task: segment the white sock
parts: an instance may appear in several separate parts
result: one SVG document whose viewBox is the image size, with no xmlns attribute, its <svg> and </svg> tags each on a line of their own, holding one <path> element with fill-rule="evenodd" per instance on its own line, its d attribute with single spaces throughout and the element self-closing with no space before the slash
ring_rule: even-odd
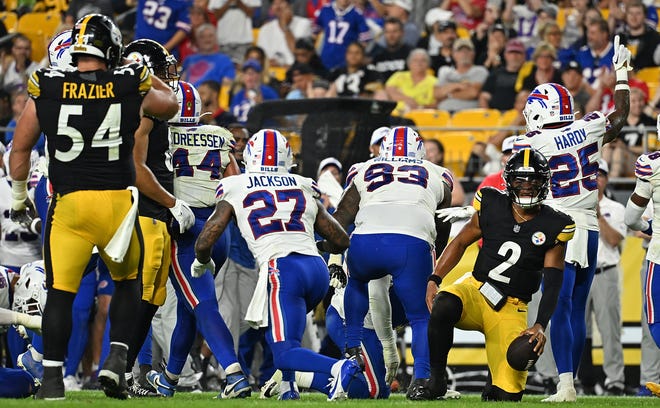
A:
<svg viewBox="0 0 660 408">
<path fill-rule="evenodd" d="M 41 362 L 43 359 L 43 354 L 38 352 L 34 347 L 30 347 L 29 349 L 32 357 L 34 361 L 39 362 Z"/>
<path fill-rule="evenodd" d="M 314 373 L 308 372 L 300 372 L 296 371 L 295 376 L 295 380 L 298 385 L 302 388 L 311 388 L 312 383 L 313 381 Z"/>
<path fill-rule="evenodd" d="M 281 395 L 291 390 L 293 385 L 293 390 L 297 392 L 298 392 L 298 388 L 296 382 L 282 381 L 280 384 L 280 395 Z"/>
<path fill-rule="evenodd" d="M 43 366 L 46 367 L 63 367 L 63 361 L 59 361 L 49 360 L 44 359 L 42 362 Z"/>
<path fill-rule="evenodd" d="M 574 377 L 573 372 L 565 372 L 567 373 L 563 373 L 559 374 L 559 382 L 557 386 L 558 389 L 574 388 Z"/>
<path fill-rule="evenodd" d="M 174 374 L 170 372 L 170 371 L 166 369 L 165 372 L 166 376 L 173 381 L 177 382 L 180 376 L 179 374 Z"/>
<path fill-rule="evenodd" d="M 114 345 L 122 347 L 126 349 L 127 351 L 129 347 L 127 344 L 120 342 L 111 342 L 110 345 Z"/>
<path fill-rule="evenodd" d="M 229 375 L 237 373 L 241 371 L 242 369 L 239 363 L 237 362 L 229 365 L 225 370 L 226 375 Z"/>
</svg>

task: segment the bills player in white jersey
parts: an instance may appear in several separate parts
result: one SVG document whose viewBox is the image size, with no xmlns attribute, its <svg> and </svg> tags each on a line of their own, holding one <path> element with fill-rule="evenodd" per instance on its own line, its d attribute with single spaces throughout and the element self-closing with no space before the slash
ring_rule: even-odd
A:
<svg viewBox="0 0 660 408">
<path fill-rule="evenodd" d="M 433 270 L 435 242 L 445 242 L 448 232 L 443 223 L 434 217 L 436 209 L 447 207 L 450 203 L 453 180 L 448 170 L 424 160 L 425 152 L 422 138 L 413 130 L 406 127 L 394 127 L 381 142 L 380 157 L 369 160 L 359 168 L 333 216 L 345 227 L 354 222 L 355 226 L 347 256 L 349 275 L 345 298 L 350 300 L 350 305 L 345 305 L 347 336 L 346 341 L 347 353 L 359 356 L 363 322 L 368 309 L 368 281 L 392 275 L 395 292 L 401 300 L 413 332 L 414 381 L 407 393 L 409 399 L 423 400 L 431 397 L 425 384 L 430 375 L 429 354 L 427 332 L 429 312 L 424 302 L 426 280 Z"/>
<path fill-rule="evenodd" d="M 656 267 L 660 262 L 660 232 L 657 232 L 660 221 L 660 151 L 640 155 L 635 165 L 635 174 L 637 178 L 635 189 L 627 202 L 624 219 L 627 226 L 634 230 L 641 231 L 651 236 L 646 257 L 648 262 L 647 275 L 643 284 L 645 296 L 644 303 L 644 308 L 650 332 L 656 344 L 660 348 L 660 274 L 655 277 L 655 272 L 660 271 L 660 267 Z M 653 218 L 649 222 L 641 218 L 649 201 L 653 201 Z M 645 385 L 655 395 L 660 397 L 660 384 L 650 382 Z M 660 116 L 658 116 L 658 127 L 660 130 Z"/>
<path fill-rule="evenodd" d="M 215 211 L 200 234 L 195 246 L 196 259 L 193 268 L 193 274 L 214 268 L 210 250 L 233 216 L 259 266 L 259 280 L 246 317 L 247 321 L 260 326 L 268 326 L 267 339 L 271 346 L 275 368 L 281 370 L 280 399 L 300 399 L 295 379 L 295 371 L 322 373 L 334 377 L 328 395 L 330 400 L 345 398 L 352 379 L 360 371 L 355 359 L 336 360 L 301 347 L 307 312 L 316 306 L 325 296 L 329 282 L 328 268 L 317 250 L 339 253 L 348 248 L 349 240 L 347 234 L 327 212 L 319 200 L 321 193 L 313 180 L 289 173 L 292 163 L 291 149 L 285 137 L 276 130 L 267 129 L 257 132 L 248 142 L 245 150 L 246 174 L 222 180 L 217 189 L 217 202 Z M 314 230 L 327 240 L 316 245 L 314 241 Z"/>
<path fill-rule="evenodd" d="M 598 202 L 597 179 L 598 163 L 603 145 L 615 139 L 624 125 L 629 111 L 629 96 L 628 73 L 630 66 L 630 53 L 625 46 L 619 44 L 619 36 L 614 39 L 615 52 L 612 61 L 616 74 L 617 82 L 614 95 L 615 110 L 607 116 L 598 111 L 587 113 L 582 119 L 574 120 L 573 97 L 565 87 L 552 83 L 542 84 L 530 93 L 523 111 L 527 124 L 527 133 L 515 142 L 514 151 L 526 147 L 534 147 L 547 158 L 551 171 L 551 188 L 546 204 L 571 216 L 577 225 L 575 237 L 567 244 L 563 284 L 558 303 L 551 321 L 552 348 L 560 379 L 556 394 L 546 398 L 544 402 L 576 401 L 576 395 L 573 379 L 581 356 L 586 335 L 585 311 L 587 298 L 595 272 L 598 240 L 598 224 L 596 213 Z"/>
<path fill-rule="evenodd" d="M 215 268 L 202 276 L 193 278 L 191 268 L 194 258 L 194 243 L 206 220 L 214 210 L 215 190 L 219 179 L 241 173 L 231 152 L 234 142 L 232 134 L 224 128 L 212 125 L 199 125 L 201 110 L 201 99 L 196 89 L 189 82 L 179 81 L 177 94 L 180 110 L 169 122 L 174 174 L 174 197 L 188 202 L 195 216 L 194 226 L 183 233 L 173 236 L 170 277 L 177 295 L 177 320 L 172 336 L 170 354 L 166 369 L 162 374 L 152 370 L 147 375 L 147 379 L 160 395 L 169 397 L 173 396 L 180 375 L 195 338 L 197 327 L 227 374 L 227 385 L 218 398 L 244 398 L 250 395 L 251 389 L 237 359 L 231 334 L 219 312 L 214 283 Z M 229 238 L 225 234 L 213 248 L 213 256 L 219 268 L 226 260 L 229 248 Z"/>
</svg>

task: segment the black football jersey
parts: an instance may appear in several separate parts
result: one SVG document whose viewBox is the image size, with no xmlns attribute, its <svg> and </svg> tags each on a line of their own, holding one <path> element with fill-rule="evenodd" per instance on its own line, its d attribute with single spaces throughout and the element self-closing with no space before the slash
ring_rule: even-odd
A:
<svg viewBox="0 0 660 408">
<path fill-rule="evenodd" d="M 538 290 L 542 276 L 541 271 L 544 265 L 545 253 L 559 242 L 566 242 L 572 238 L 575 230 L 575 225 L 571 217 L 544 205 L 536 216 L 528 221 L 519 223 L 514 218 L 511 201 L 506 194 L 492 188 L 486 187 L 476 192 L 474 205 L 477 210 L 483 239 L 483 245 L 476 259 L 473 274 L 476 279 L 483 282 L 487 281 L 496 286 L 506 295 L 519 298 L 525 301 L 531 300 L 531 295 Z"/>
<path fill-rule="evenodd" d="M 146 165 L 152 172 L 162 187 L 169 192 L 173 194 L 173 173 L 171 163 L 171 158 L 169 152 L 169 132 L 167 122 L 149 117 L 153 122 L 154 126 L 149 135 Z M 168 222 L 169 210 L 147 196 L 140 194 L 138 210 L 140 215 L 157 219 L 164 222 Z"/>
<path fill-rule="evenodd" d="M 85 72 L 45 69 L 34 72 L 28 80 L 28 93 L 35 101 L 39 123 L 48 143 L 49 175 L 54 191 L 61 194 L 79 190 L 118 190 L 134 184 L 135 176 L 132 153 L 134 142 L 134 133 L 140 123 L 140 109 L 143 97 L 151 89 L 151 76 L 147 68 L 140 64 L 131 64 L 106 71 L 101 70 Z"/>
</svg>

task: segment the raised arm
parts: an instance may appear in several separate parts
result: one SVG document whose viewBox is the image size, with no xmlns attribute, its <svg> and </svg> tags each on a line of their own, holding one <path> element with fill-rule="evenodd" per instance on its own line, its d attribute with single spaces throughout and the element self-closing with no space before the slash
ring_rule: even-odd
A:
<svg viewBox="0 0 660 408">
<path fill-rule="evenodd" d="M 630 89 L 628 83 L 628 71 L 632 70 L 631 63 L 631 53 L 624 45 L 620 44 L 620 38 L 617 34 L 614 39 L 614 54 L 612 60 L 616 75 L 616 82 L 614 96 L 615 110 L 608 115 L 610 126 L 607 130 L 604 137 L 604 143 L 608 143 L 616 139 L 622 128 L 626 123 L 627 117 L 629 113 L 630 103 L 629 97 L 630 95 Z"/>
</svg>

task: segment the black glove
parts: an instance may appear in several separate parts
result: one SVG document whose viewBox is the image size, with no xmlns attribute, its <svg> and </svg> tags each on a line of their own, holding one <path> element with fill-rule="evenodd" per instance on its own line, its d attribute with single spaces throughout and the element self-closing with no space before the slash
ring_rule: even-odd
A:
<svg viewBox="0 0 660 408">
<path fill-rule="evenodd" d="M 336 289 L 344 288 L 347 283 L 347 275 L 341 265 L 336 264 L 332 264 L 328 266 L 330 279 L 330 285 Z"/>
</svg>

